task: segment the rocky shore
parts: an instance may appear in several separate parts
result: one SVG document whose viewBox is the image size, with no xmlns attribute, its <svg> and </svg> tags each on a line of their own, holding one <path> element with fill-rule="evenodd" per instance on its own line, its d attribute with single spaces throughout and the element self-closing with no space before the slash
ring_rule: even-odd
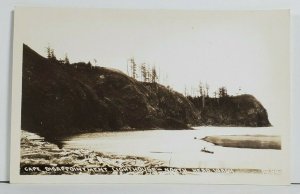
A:
<svg viewBox="0 0 300 194">
<path fill-rule="evenodd" d="M 114 175 L 125 174 L 132 174 L 136 175 L 151 174 L 155 172 L 150 169 L 165 166 L 165 164 L 161 161 L 139 157 L 129 156 L 119 156 L 101 153 L 84 149 L 74 149 L 64 148 L 60 149 L 54 144 L 47 142 L 41 137 L 33 133 L 22 131 L 21 138 L 21 166 L 20 173 L 24 175 L 35 174 L 44 175 L 54 174 L 52 175 L 67 174 L 110 174 Z"/>
</svg>

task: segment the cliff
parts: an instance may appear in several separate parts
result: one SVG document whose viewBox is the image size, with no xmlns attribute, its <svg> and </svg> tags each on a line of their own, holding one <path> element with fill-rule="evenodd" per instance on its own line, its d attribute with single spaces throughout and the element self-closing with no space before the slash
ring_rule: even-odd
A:
<svg viewBox="0 0 300 194">
<path fill-rule="evenodd" d="M 268 115 L 266 110 L 258 100 L 254 96 L 247 94 L 242 95 L 234 96 L 227 96 L 220 98 L 212 98 L 206 97 L 204 101 L 204 108 L 201 97 L 187 97 L 196 106 L 200 113 L 202 125 L 230 126 L 258 127 L 262 127 L 271 126 L 271 125 L 268 119 Z"/>
<path fill-rule="evenodd" d="M 140 82 L 130 77 L 119 71 L 102 67 L 94 67 L 89 64 L 83 63 L 63 64 L 55 60 L 46 59 L 24 44 L 23 51 L 22 106 L 22 129 L 40 134 L 47 137 L 61 137 L 75 133 L 79 133 L 103 130 L 127 130 L 156 128 L 177 129 L 185 129 L 192 125 L 199 125 L 199 112 L 191 102 L 181 94 L 171 90 L 157 83 L 150 83 Z"/>
<path fill-rule="evenodd" d="M 67 136 L 72 134 L 96 131 L 111 130 L 127 130 L 160 128 L 169 129 L 186 129 L 191 126 L 202 125 L 224 125 L 247 126 L 269 126 L 270 124 L 268 120 L 267 113 L 261 104 L 252 96 L 248 95 L 227 98 L 218 100 L 208 98 L 205 108 L 200 106 L 197 98 L 187 98 L 181 94 L 157 83 L 148 83 L 138 81 L 117 70 L 93 66 L 89 63 L 80 63 L 66 64 L 53 59 L 48 59 L 41 56 L 24 44 L 23 49 L 22 101 L 22 111 L 21 128 L 25 130 L 37 133 L 50 139 Z"/>
</svg>

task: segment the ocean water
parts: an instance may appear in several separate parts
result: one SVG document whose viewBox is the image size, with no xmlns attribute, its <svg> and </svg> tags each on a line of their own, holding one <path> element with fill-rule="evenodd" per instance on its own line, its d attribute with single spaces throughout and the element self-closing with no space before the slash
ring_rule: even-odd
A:
<svg viewBox="0 0 300 194">
<path fill-rule="evenodd" d="M 101 132 L 84 134 L 75 136 L 64 141 L 65 147 L 70 148 L 87 149 L 99 152 L 118 155 L 124 155 L 145 157 L 151 159 L 157 159 L 165 162 L 165 164 L 171 167 L 192 168 L 244 168 L 277 169 L 281 169 L 282 161 L 278 159 L 282 153 L 282 150 L 262 149 L 234 148 L 216 146 L 211 143 L 201 140 L 204 136 L 217 135 L 279 135 L 280 131 L 272 127 L 251 128 L 243 127 L 195 127 L 195 130 L 155 130 L 137 131 L 115 132 Z M 203 147 L 215 153 L 213 154 L 206 153 L 200 151 Z"/>
</svg>

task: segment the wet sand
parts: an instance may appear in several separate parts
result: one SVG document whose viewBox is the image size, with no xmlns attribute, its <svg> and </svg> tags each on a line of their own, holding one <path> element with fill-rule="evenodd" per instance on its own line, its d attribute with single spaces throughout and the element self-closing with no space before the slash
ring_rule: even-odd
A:
<svg viewBox="0 0 300 194">
<path fill-rule="evenodd" d="M 79 169 L 86 168 L 92 169 L 93 168 L 108 168 L 106 169 L 119 168 L 135 167 L 150 168 L 162 166 L 165 166 L 164 162 L 157 160 L 149 159 L 141 157 L 131 156 L 120 156 L 105 154 L 98 152 L 93 151 L 86 149 L 78 149 L 64 148 L 60 149 L 54 144 L 47 142 L 41 137 L 35 134 L 24 131 L 22 131 L 21 144 L 21 174 L 40 174 L 38 175 L 48 174 L 46 175 L 53 174 L 55 175 L 60 174 L 95 174 L 95 171 L 82 171 L 58 170 L 63 168 L 62 167 L 70 169 L 71 167 Z M 139 175 L 139 173 L 147 174 L 147 171 L 129 172 L 106 171 L 102 171 L 98 174 L 132 174 Z M 44 167 L 55 169 L 47 172 L 45 171 L 24 171 L 25 167 L 37 167 L 41 168 Z"/>
<path fill-rule="evenodd" d="M 215 145 L 226 147 L 244 148 L 261 149 L 275 149 L 280 150 L 281 148 L 281 141 L 279 136 L 275 136 L 257 135 L 226 135 L 222 136 L 207 136 L 203 138 L 203 140 L 214 144 Z"/>
</svg>

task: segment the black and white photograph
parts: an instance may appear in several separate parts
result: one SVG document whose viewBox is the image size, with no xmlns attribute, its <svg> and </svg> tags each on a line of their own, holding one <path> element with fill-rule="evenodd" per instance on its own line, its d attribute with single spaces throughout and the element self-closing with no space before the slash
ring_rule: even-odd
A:
<svg viewBox="0 0 300 194">
<path fill-rule="evenodd" d="M 290 33 L 289 29 L 290 21 L 289 10 L 247 11 L 137 10 L 22 7 L 16 7 L 14 17 L 13 77 L 11 138 L 11 182 L 20 183 L 49 183 L 53 182 L 88 183 L 114 182 L 119 183 L 193 183 L 216 184 L 289 184 L 290 108 Z"/>
</svg>

